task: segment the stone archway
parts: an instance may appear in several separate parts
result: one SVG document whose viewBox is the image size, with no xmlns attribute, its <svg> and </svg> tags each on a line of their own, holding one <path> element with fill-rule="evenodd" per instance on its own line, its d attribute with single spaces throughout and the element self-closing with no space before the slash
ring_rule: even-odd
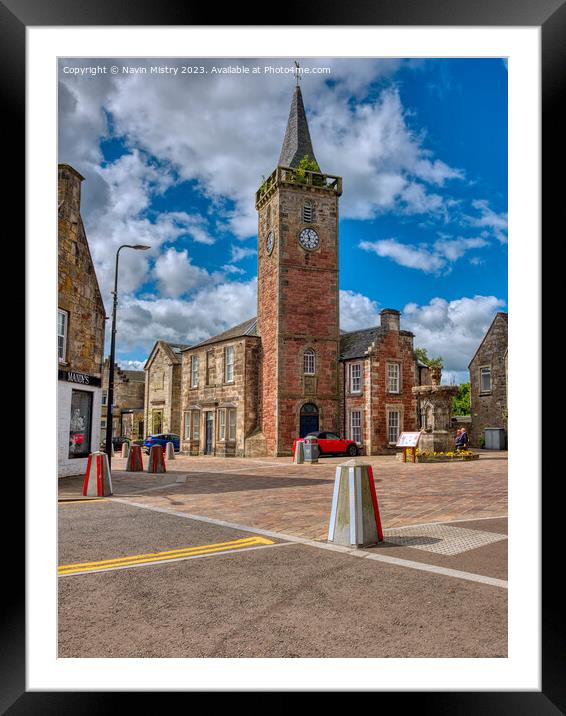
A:
<svg viewBox="0 0 566 716">
<path fill-rule="evenodd" d="M 318 431 L 319 429 L 319 412 L 317 406 L 313 403 L 304 403 L 300 410 L 300 418 L 299 437 L 301 438 L 305 437 L 308 433 Z"/>
</svg>

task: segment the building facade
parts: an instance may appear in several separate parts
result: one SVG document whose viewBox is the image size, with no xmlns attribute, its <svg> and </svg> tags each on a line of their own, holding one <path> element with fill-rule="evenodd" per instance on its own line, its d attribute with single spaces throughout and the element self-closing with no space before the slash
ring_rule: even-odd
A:
<svg viewBox="0 0 566 716">
<path fill-rule="evenodd" d="M 181 450 L 191 455 L 244 456 L 246 447 L 246 441 L 256 429 L 258 422 L 260 340 L 257 334 L 257 322 L 255 317 L 213 338 L 182 351 L 182 439 Z"/>
<path fill-rule="evenodd" d="M 145 422 L 144 409 L 145 387 L 145 371 L 124 370 L 115 363 L 114 376 L 114 396 L 112 437 L 124 436 L 132 440 L 142 440 L 145 436 Z M 109 373 L 109 358 L 104 361 L 103 369 L 102 388 L 101 433 L 105 437 L 107 421 L 107 397 Z"/>
<path fill-rule="evenodd" d="M 58 168 L 58 317 L 57 321 L 58 363 L 58 476 L 78 475 L 85 472 L 89 453 L 98 450 L 100 441 L 101 389 L 105 325 L 105 310 L 80 212 L 82 176 L 69 165 L 60 164 Z"/>
<path fill-rule="evenodd" d="M 508 313 L 498 312 L 491 324 L 469 365 L 470 379 L 471 427 L 469 435 L 471 446 L 479 447 L 485 428 L 497 428 L 504 429 L 507 439 L 507 389 L 508 333 Z"/>
<path fill-rule="evenodd" d="M 182 359 L 181 351 L 189 346 L 182 344 L 175 344 L 162 341 L 157 341 L 152 350 L 145 365 L 144 428 L 146 435 L 164 433 L 181 434 L 181 381 Z"/>
<path fill-rule="evenodd" d="M 348 333 L 340 332 L 339 303 L 338 221 L 342 179 L 320 171 L 312 146 L 301 91 L 295 88 L 279 163 L 255 194 L 258 214 L 258 285 L 257 316 L 198 345 L 181 348 L 181 451 L 192 454 L 263 456 L 291 455 L 294 438 L 316 430 L 334 431 L 357 440 L 361 450 L 373 454 L 390 452 L 400 432 L 417 428 L 416 402 L 411 389 L 428 379 L 428 369 L 414 357 L 413 334 L 400 328 L 400 312 L 390 308 L 381 312 L 381 326 Z M 146 364 L 146 419 L 148 425 L 159 400 L 165 406 L 173 392 L 152 374 L 166 375 L 172 363 L 171 352 L 159 341 Z M 164 425 L 162 431 L 177 431 Z"/>
</svg>

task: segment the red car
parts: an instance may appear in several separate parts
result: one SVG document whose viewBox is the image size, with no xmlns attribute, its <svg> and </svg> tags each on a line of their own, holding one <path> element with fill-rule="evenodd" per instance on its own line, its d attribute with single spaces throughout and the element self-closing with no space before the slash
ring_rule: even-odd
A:
<svg viewBox="0 0 566 716">
<path fill-rule="evenodd" d="M 309 438 L 316 438 L 318 442 L 320 455 L 346 455 L 354 457 L 358 454 L 358 449 L 356 443 L 352 440 L 340 438 L 337 434 L 330 432 L 311 432 L 306 435 L 305 438 L 295 439 L 293 445 L 293 455 L 294 455 L 297 442 Z"/>
</svg>

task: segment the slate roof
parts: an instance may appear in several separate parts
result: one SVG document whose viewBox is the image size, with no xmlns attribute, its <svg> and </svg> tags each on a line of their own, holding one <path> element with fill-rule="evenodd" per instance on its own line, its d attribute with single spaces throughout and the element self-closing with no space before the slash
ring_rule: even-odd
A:
<svg viewBox="0 0 566 716">
<path fill-rule="evenodd" d="M 286 167 L 298 167 L 300 161 L 306 155 L 310 161 L 316 161 L 313 149 L 300 87 L 295 87 L 290 109 L 285 135 L 278 165 Z"/>
<path fill-rule="evenodd" d="M 195 348 L 199 348 L 203 346 L 243 336 L 257 336 L 257 317 L 253 317 L 223 332 L 192 346 L 187 346 L 182 349 L 185 350 Z"/>
<path fill-rule="evenodd" d="M 344 333 L 340 336 L 340 360 L 344 360 L 364 357 L 370 345 L 375 342 L 379 341 L 386 332 L 386 330 L 380 326 L 373 327 Z M 400 335 L 414 336 L 412 332 L 404 330 L 400 330 Z"/>
<path fill-rule="evenodd" d="M 175 355 L 180 356 L 181 351 L 182 351 L 190 347 L 192 347 L 187 344 L 175 344 L 164 341 L 170 348 L 173 352 Z"/>
</svg>

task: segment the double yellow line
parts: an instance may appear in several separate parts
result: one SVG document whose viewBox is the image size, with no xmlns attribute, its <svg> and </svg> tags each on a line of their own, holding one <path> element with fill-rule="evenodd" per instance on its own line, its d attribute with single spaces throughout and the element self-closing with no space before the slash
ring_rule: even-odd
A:
<svg viewBox="0 0 566 716">
<path fill-rule="evenodd" d="M 159 562 L 234 550 L 253 546 L 274 544 L 274 542 L 262 537 L 255 536 L 247 538 L 225 542 L 154 553 L 141 554 L 99 561 L 62 565 L 57 569 L 60 576 L 106 570 L 119 567 L 125 567 L 155 562 Z"/>
</svg>

